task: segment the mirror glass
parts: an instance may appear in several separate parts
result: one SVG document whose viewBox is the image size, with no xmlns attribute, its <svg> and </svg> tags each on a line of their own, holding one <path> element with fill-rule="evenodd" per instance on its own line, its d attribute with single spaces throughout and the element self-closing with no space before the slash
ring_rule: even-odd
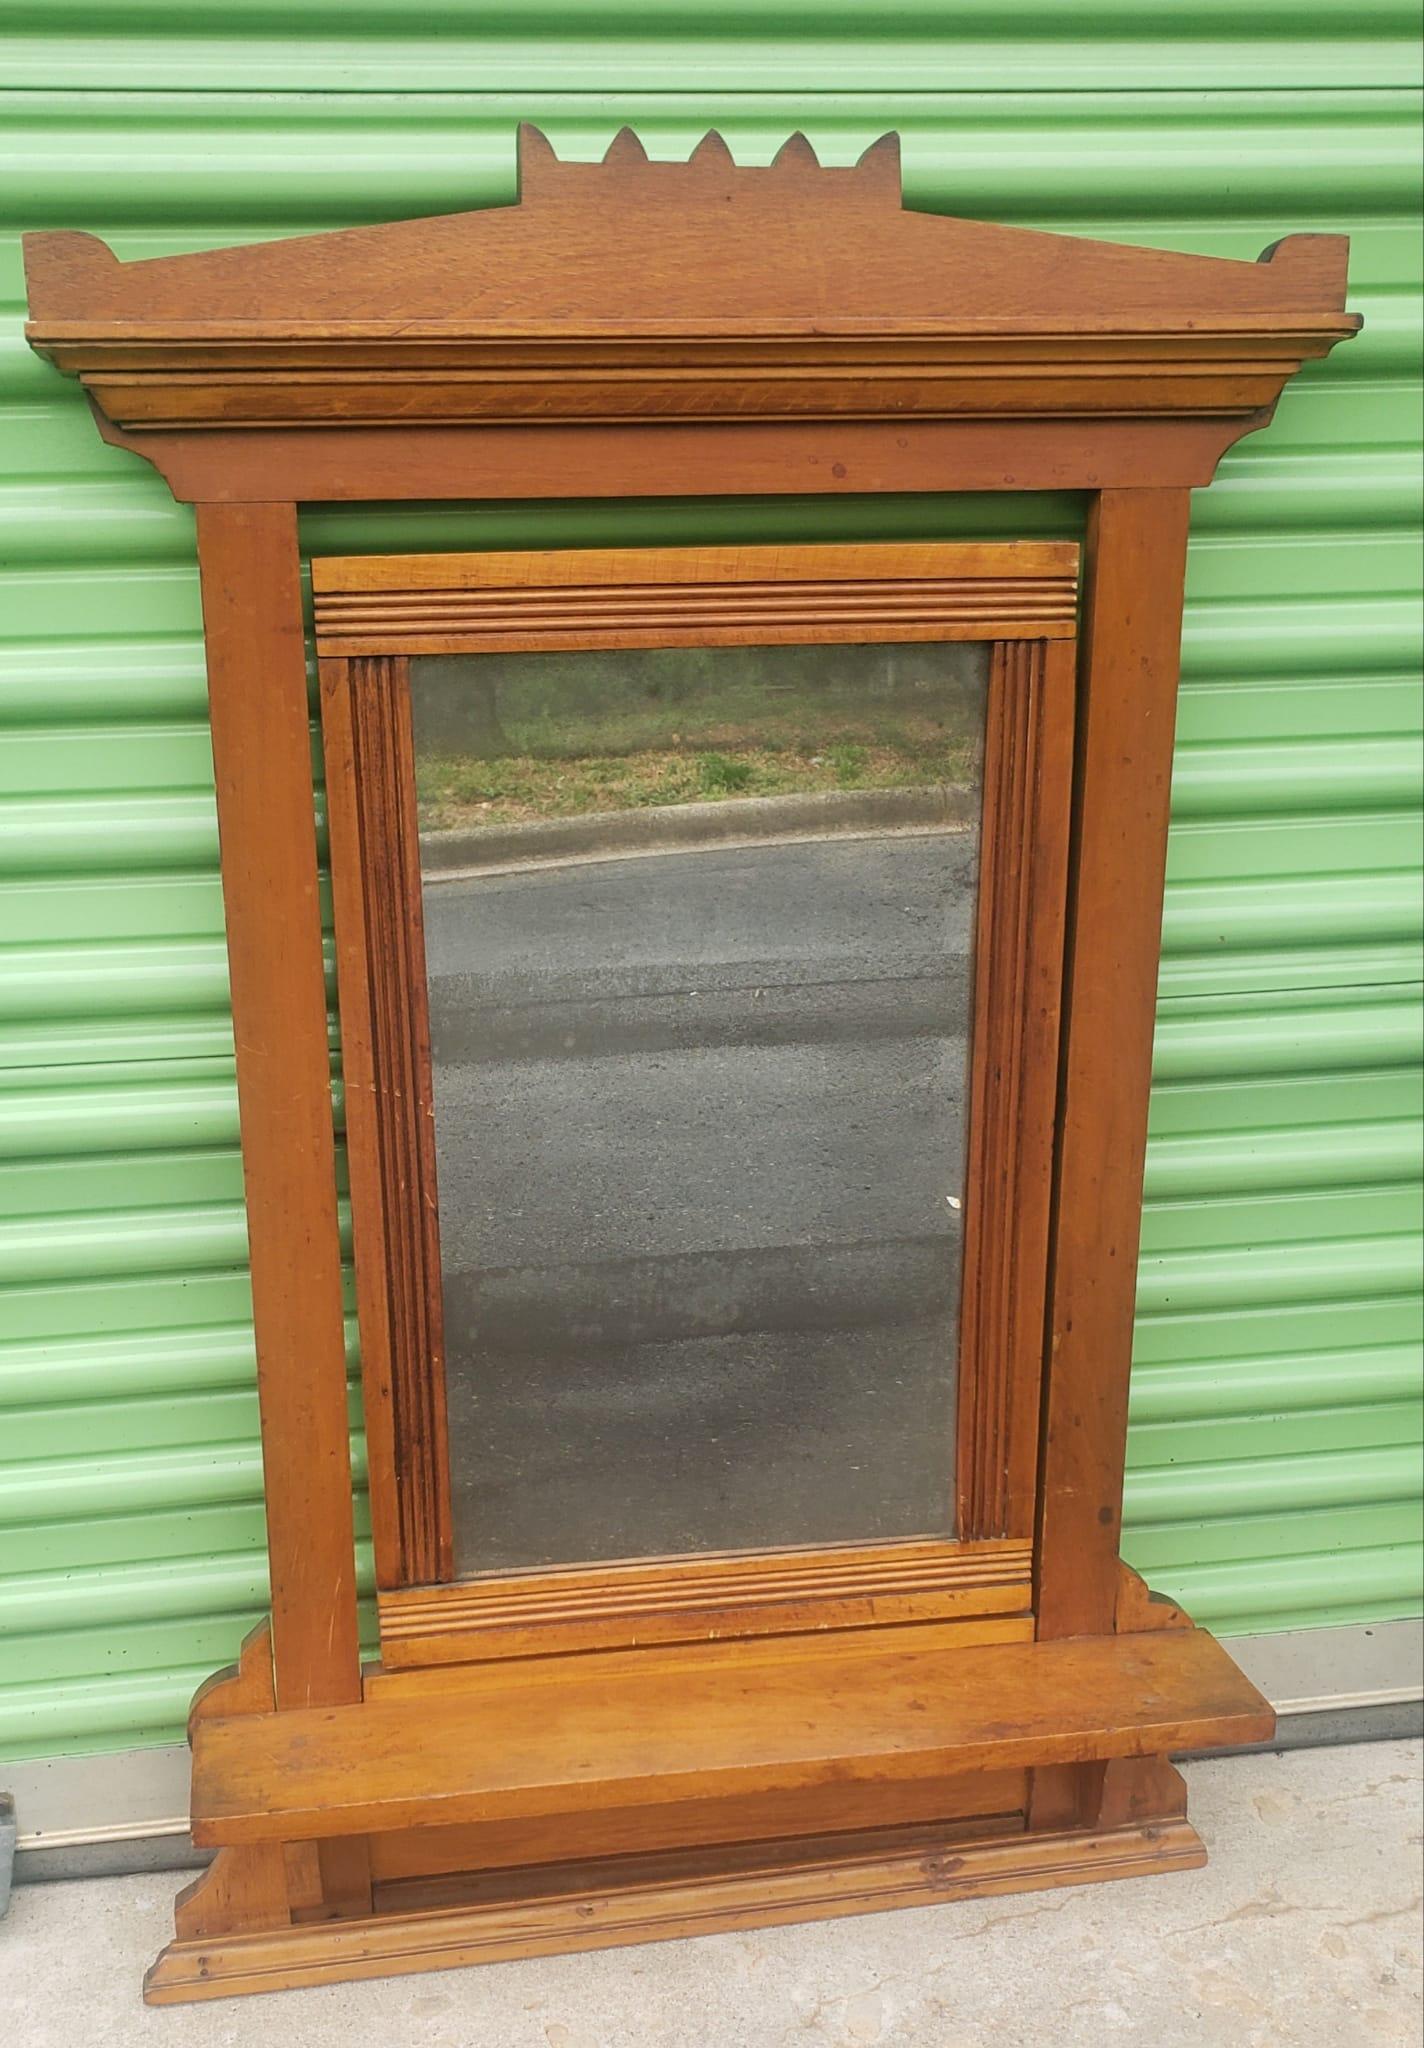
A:
<svg viewBox="0 0 1424 2048">
<path fill-rule="evenodd" d="M 622 1558 L 952 1534 L 957 1333 L 970 1020 L 989 646 L 944 643 L 631 649 L 414 658 L 411 674 L 434 1086 L 455 1550 L 459 1573 Z"/>
</svg>

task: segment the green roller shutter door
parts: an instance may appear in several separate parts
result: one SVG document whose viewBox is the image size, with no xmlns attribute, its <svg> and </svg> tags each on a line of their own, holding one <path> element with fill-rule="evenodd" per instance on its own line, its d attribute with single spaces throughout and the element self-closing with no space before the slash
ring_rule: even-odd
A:
<svg viewBox="0 0 1424 2048">
<path fill-rule="evenodd" d="M 1090 37 L 1064 42 L 1051 6 L 782 4 L 529 6 L 501 40 L 498 11 L 455 0 L 409 15 L 377 0 L 286 9 L 255 0 L 224 10 L 221 37 L 195 36 L 188 5 L 30 6 L 4 66 L 0 528 L 0 1750 L 13 1757 L 176 1740 L 194 1684 L 226 1660 L 264 1599 L 261 1496 L 241 1186 L 191 516 L 142 463 L 100 444 L 80 395 L 24 349 L 18 231 L 47 225 L 94 229 L 128 258 L 509 199 L 516 119 L 540 121 L 566 155 L 597 153 L 624 119 L 669 157 L 717 124 L 744 160 L 762 160 L 795 127 L 840 162 L 889 126 L 903 133 L 907 194 L 919 206 L 1237 257 L 1297 228 L 1348 231 L 1364 336 L 1290 389 L 1274 425 L 1233 454 L 1195 513 L 1133 1407 L 1129 1557 L 1205 1622 L 1239 1632 L 1413 1615 L 1420 1605 L 1421 780 L 1417 113 L 1411 14 L 1389 5 L 1167 5 L 1098 5 Z M 1073 531 L 1073 502 L 912 500 L 363 510 L 309 516 L 310 549 Z"/>
</svg>

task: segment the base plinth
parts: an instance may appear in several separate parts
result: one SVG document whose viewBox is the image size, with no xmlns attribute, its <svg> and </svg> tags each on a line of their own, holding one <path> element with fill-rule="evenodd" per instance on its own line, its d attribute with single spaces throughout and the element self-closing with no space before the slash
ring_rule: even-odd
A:
<svg viewBox="0 0 1424 2048">
<path fill-rule="evenodd" d="M 293 1925 L 269 1931 L 171 1942 L 145 1979 L 146 2001 L 165 2004 L 600 1948 L 1197 1868 L 1207 1859 L 1196 1831 L 1181 1818 L 1111 1828 L 1005 1835 L 966 1841 L 960 1833 L 934 1837 L 917 1828 L 914 1844 L 817 1858 L 793 1865 L 745 1862 L 697 1877 L 659 1875 L 657 1859 L 643 1859 L 617 1879 L 603 1865 L 603 1882 L 527 1897 Z"/>
</svg>

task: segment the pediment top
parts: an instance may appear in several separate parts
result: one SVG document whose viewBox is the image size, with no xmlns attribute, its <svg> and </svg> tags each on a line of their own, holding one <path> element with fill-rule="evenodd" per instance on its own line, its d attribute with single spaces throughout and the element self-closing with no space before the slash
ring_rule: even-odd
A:
<svg viewBox="0 0 1424 2048">
<path fill-rule="evenodd" d="M 822 166 L 805 136 L 790 136 L 769 166 L 738 165 L 722 137 L 711 131 L 682 163 L 651 160 L 632 129 L 621 130 L 600 163 L 564 162 L 537 128 L 519 129 L 519 196 L 512 205 L 125 264 L 94 235 L 56 231 L 25 236 L 32 344 L 45 352 L 82 338 L 271 340 L 282 337 L 589 337 L 1041 333 L 1325 332 L 1338 339 L 1360 323 L 1343 312 L 1348 241 L 1339 235 L 1291 235 L 1251 262 L 1145 249 L 916 211 L 902 205 L 899 136 L 887 133 L 850 168 Z"/>
</svg>

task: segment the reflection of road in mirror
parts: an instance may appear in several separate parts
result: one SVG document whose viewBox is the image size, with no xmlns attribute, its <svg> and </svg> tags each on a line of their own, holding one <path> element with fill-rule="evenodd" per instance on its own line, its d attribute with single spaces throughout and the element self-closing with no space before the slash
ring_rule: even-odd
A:
<svg viewBox="0 0 1424 2048">
<path fill-rule="evenodd" d="M 963 1128 L 978 841 L 978 792 L 959 784 L 785 791 L 475 824 L 425 816 L 425 892 L 457 1567 L 464 1571 L 614 1557 L 907 1536 L 950 1530 Z M 982 649 L 898 649 L 947 661 L 958 757 L 978 776 Z"/>
</svg>

